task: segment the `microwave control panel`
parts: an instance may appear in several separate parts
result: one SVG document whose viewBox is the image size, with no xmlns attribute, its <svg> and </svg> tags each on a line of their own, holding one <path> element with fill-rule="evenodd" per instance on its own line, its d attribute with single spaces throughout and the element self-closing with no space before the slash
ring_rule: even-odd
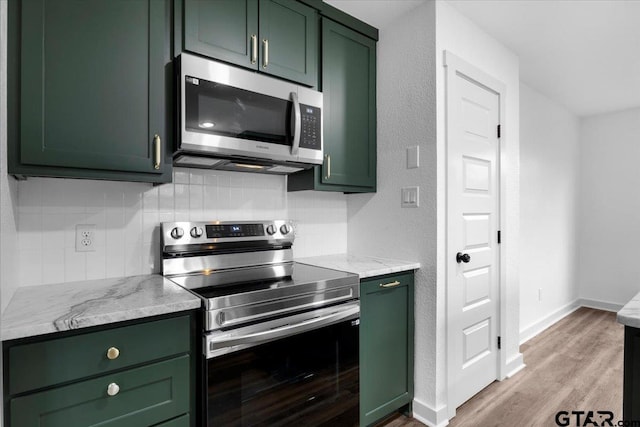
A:
<svg viewBox="0 0 640 427">
<path fill-rule="evenodd" d="M 301 134 L 299 147 L 320 150 L 321 150 L 321 108 L 310 106 L 304 104 L 300 104 L 301 116 Z"/>
</svg>

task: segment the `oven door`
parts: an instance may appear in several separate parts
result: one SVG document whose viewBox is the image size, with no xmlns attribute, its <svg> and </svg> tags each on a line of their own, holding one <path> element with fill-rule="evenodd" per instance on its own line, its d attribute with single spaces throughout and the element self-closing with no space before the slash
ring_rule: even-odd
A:
<svg viewBox="0 0 640 427">
<path fill-rule="evenodd" d="M 353 302 L 245 327 L 240 333 L 233 333 L 225 338 L 223 331 L 206 337 L 207 353 L 206 370 L 207 388 L 206 407 L 207 426 L 286 426 L 295 425 L 358 426 L 359 419 L 359 302 Z"/>
<path fill-rule="evenodd" d="M 181 102 L 181 136 L 179 149 L 183 151 L 221 156 L 266 159 L 273 161 L 322 164 L 321 125 L 322 94 L 296 85 L 213 61 L 182 53 L 180 78 Z"/>
</svg>

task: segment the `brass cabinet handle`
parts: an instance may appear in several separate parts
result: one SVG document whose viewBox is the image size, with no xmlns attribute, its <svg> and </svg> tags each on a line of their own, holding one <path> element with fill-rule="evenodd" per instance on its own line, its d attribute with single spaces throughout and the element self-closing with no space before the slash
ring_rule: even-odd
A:
<svg viewBox="0 0 640 427">
<path fill-rule="evenodd" d="M 257 44 L 257 37 L 254 33 L 252 36 L 251 34 L 251 64 L 255 64 L 257 61 L 257 54 L 258 56 L 257 49 L 258 49 Z"/>
<path fill-rule="evenodd" d="M 267 39 L 263 39 L 263 68 L 267 68 L 269 60 L 269 42 Z"/>
<path fill-rule="evenodd" d="M 114 360 L 118 358 L 120 353 L 119 349 L 115 347 L 110 347 L 107 351 L 107 358 L 110 360 Z"/>
<path fill-rule="evenodd" d="M 120 388 L 118 384 L 114 383 L 110 383 L 108 386 L 107 390 L 107 394 L 110 396 L 114 396 L 118 394 L 120 390 Z"/>
<path fill-rule="evenodd" d="M 402 283 L 398 281 L 393 281 L 395 282 L 392 282 L 384 284 L 379 284 L 379 287 L 382 288 L 389 288 L 398 286 Z"/>
<path fill-rule="evenodd" d="M 324 178 L 328 180 L 331 176 L 331 159 L 329 154 L 325 155 L 325 156 L 327 167 L 327 173 Z"/>
<path fill-rule="evenodd" d="M 160 169 L 161 159 L 161 139 L 159 135 L 155 133 L 154 138 L 154 148 L 155 152 L 154 161 L 154 167 L 155 171 Z"/>
</svg>

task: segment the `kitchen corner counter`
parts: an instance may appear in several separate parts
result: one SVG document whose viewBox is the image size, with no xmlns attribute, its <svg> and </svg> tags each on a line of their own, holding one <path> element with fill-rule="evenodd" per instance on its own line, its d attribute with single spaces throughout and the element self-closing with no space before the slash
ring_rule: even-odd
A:
<svg viewBox="0 0 640 427">
<path fill-rule="evenodd" d="M 299 258 L 295 259 L 296 262 L 342 271 L 358 274 L 360 279 L 377 276 L 412 270 L 420 269 L 420 263 L 406 261 L 356 255 L 350 254 L 336 254 L 323 256 Z"/>
<path fill-rule="evenodd" d="M 636 328 L 640 328 L 640 293 L 638 293 L 619 311 L 617 313 L 617 321 L 623 325 L 632 327 Z"/>
<path fill-rule="evenodd" d="M 24 287 L 18 289 L 3 314 L 1 335 L 3 341 L 94 326 L 199 308 L 202 301 L 196 296 L 160 275 L 142 275 L 129 277 Z"/>
</svg>

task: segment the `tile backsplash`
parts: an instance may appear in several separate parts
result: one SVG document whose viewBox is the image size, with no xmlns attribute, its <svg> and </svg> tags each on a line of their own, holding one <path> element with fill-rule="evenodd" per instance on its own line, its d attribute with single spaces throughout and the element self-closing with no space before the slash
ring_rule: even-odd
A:
<svg viewBox="0 0 640 427">
<path fill-rule="evenodd" d="M 139 183 L 45 178 L 32 178 L 18 183 L 18 236 L 19 284 L 23 286 L 144 274 L 160 272 L 159 223 L 164 221 L 209 220 L 254 220 L 287 218 L 293 220 L 296 228 L 294 255 L 300 257 L 347 252 L 347 209 L 346 196 L 340 193 L 312 192 L 286 193 L 286 177 L 233 172 L 175 168 L 172 183 L 155 186 Z M 75 233 L 77 224 L 92 224 L 96 225 L 95 250 L 90 252 L 75 252 Z"/>
</svg>

